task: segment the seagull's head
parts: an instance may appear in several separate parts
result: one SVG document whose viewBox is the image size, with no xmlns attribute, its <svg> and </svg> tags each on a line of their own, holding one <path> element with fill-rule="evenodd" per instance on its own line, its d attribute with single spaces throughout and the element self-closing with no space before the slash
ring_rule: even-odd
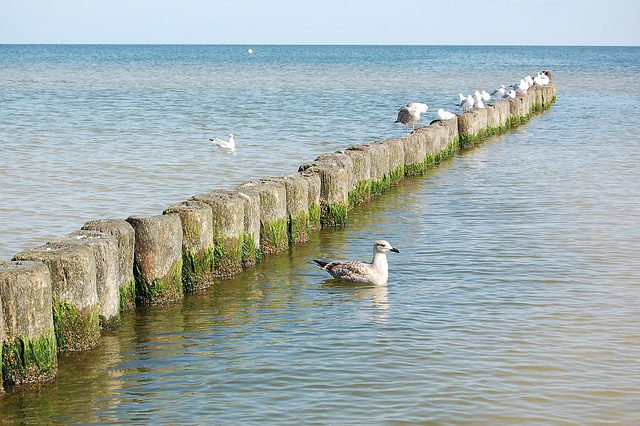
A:
<svg viewBox="0 0 640 426">
<path fill-rule="evenodd" d="M 231 134 L 228 135 L 230 139 L 234 139 L 235 135 L 234 137 L 234 134 L 229 133 Z"/>
<path fill-rule="evenodd" d="M 391 251 L 392 252 L 399 253 L 399 250 L 391 246 L 391 244 L 385 240 L 379 240 L 374 243 L 374 253 L 385 253 L 385 254 Z"/>
</svg>

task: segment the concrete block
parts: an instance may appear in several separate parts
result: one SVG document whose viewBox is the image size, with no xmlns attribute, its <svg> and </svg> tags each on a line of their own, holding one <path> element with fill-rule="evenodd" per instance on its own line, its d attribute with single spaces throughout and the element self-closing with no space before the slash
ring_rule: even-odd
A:
<svg viewBox="0 0 640 426">
<path fill-rule="evenodd" d="M 118 251 L 117 240 L 112 235 L 96 231 L 84 230 L 80 230 L 51 241 L 52 244 L 71 244 L 86 245 L 91 249 L 94 256 L 96 267 L 96 278 L 95 278 L 99 309 L 98 312 L 100 323 L 103 328 L 110 328 L 118 326 L 120 321 L 119 312 L 120 301 L 119 286 L 117 279 Z"/>
<path fill-rule="evenodd" d="M 183 232 L 182 247 L 182 281 L 184 291 L 188 292 L 209 287 L 214 283 L 215 268 L 213 234 L 213 213 L 210 205 L 201 201 L 189 200 L 171 206 L 164 210 L 163 214 L 177 214 L 180 218 Z"/>
<path fill-rule="evenodd" d="M 288 237 L 290 242 L 304 242 L 310 240 L 309 207 L 309 183 L 300 174 L 296 173 L 284 176 L 268 177 L 262 180 L 276 182 L 284 185 L 286 192 L 286 211 L 288 219 Z"/>
<path fill-rule="evenodd" d="M 130 216 L 127 220 L 132 226 L 135 232 L 134 273 L 136 284 L 137 303 L 154 304 L 181 299 L 184 295 L 182 281 L 182 245 L 183 233 L 180 217 L 176 214 L 166 214 L 164 215 L 150 215 Z"/>
<path fill-rule="evenodd" d="M 135 232 L 133 228 L 127 221 L 120 219 L 102 219 L 85 223 L 82 230 L 97 231 L 111 235 L 116 239 L 117 251 L 116 279 L 119 286 L 119 304 L 120 310 L 125 310 L 135 308 L 135 281 L 133 271 L 135 240 Z"/>
<path fill-rule="evenodd" d="M 44 263 L 28 261 L 15 261 L 13 262 L 0 262 L 0 348 L 2 371 L 0 378 L 0 392 L 2 388 L 2 376 L 7 383 L 17 384 L 44 381 L 52 379 L 57 375 L 58 364 L 56 339 L 53 318 L 53 309 L 52 288 L 49 269 Z"/>
<path fill-rule="evenodd" d="M 96 263 L 94 253 L 88 245 L 72 244 L 66 242 L 52 243 L 29 249 L 15 255 L 13 261 L 31 261 L 42 262 L 48 267 L 51 279 L 53 316 L 57 345 L 60 351 L 74 351 L 91 349 L 99 343 L 100 335 L 99 309 L 96 282 Z"/>
<path fill-rule="evenodd" d="M 238 186 L 237 190 L 251 198 L 252 202 L 259 206 L 260 216 L 260 247 L 263 254 L 268 254 L 280 252 L 286 250 L 289 245 L 287 229 L 286 196 L 286 190 L 283 184 L 271 181 L 251 181 Z"/>
</svg>

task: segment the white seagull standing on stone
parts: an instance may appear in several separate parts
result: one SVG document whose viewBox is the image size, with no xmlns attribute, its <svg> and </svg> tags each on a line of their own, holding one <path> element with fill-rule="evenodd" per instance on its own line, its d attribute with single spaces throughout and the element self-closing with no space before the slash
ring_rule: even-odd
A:
<svg viewBox="0 0 640 426">
<path fill-rule="evenodd" d="M 491 95 L 489 94 L 484 90 L 481 91 L 482 101 L 486 103 L 487 102 L 491 99 Z"/>
<path fill-rule="evenodd" d="M 361 284 L 382 285 L 386 285 L 388 278 L 388 266 L 386 253 L 391 252 L 399 253 L 399 250 L 393 247 L 385 240 L 377 240 L 373 246 L 373 259 L 370 263 L 358 261 L 340 261 L 336 260 L 329 262 L 318 260 L 314 260 L 321 268 L 329 273 L 335 278 Z"/>
<path fill-rule="evenodd" d="M 496 100 L 501 100 L 504 95 L 506 91 L 506 89 L 505 85 L 501 85 L 500 88 L 497 89 L 493 91 L 490 95 L 496 98 Z"/>
<path fill-rule="evenodd" d="M 482 94 L 478 91 L 476 90 L 474 94 L 475 107 L 478 109 L 482 109 L 485 108 L 482 99 Z"/>
<path fill-rule="evenodd" d="M 457 106 L 463 109 L 464 112 L 467 112 L 472 108 L 474 104 L 474 100 L 473 96 L 469 95 L 470 96 L 465 97 L 461 94 L 459 94 L 460 99 L 460 103 Z"/>
<path fill-rule="evenodd" d="M 397 120 L 394 122 L 396 123 L 400 122 L 406 126 L 407 135 L 409 135 L 408 128 L 410 124 L 412 127 L 412 134 L 415 129 L 415 125 L 420 119 L 422 114 L 426 113 L 428 109 L 428 105 L 421 103 L 416 102 L 412 102 L 402 107 L 398 111 Z"/>
<path fill-rule="evenodd" d="M 443 108 L 439 108 L 437 112 L 437 119 L 440 120 L 449 120 L 455 117 L 455 114 L 444 110 Z"/>
<path fill-rule="evenodd" d="M 229 134 L 229 140 L 222 140 L 218 138 L 213 138 L 209 140 L 211 141 L 222 148 L 227 149 L 233 151 L 235 151 L 235 138 L 233 134 Z"/>
</svg>

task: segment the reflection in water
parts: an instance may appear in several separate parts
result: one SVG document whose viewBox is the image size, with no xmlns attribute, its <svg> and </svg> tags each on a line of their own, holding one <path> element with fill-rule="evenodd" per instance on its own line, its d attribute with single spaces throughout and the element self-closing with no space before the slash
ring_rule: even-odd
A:
<svg viewBox="0 0 640 426">
<path fill-rule="evenodd" d="M 387 311 L 390 307 L 388 299 L 388 285 L 376 286 L 357 284 L 335 279 L 328 279 L 323 283 L 323 287 L 329 291 L 329 294 L 344 293 L 350 294 L 352 299 L 370 300 L 375 309 L 372 313 L 376 321 L 384 321 L 387 317 Z"/>
</svg>

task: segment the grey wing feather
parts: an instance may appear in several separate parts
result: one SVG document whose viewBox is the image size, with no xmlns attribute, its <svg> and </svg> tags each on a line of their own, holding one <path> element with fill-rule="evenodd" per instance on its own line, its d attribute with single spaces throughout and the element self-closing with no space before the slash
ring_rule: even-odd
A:
<svg viewBox="0 0 640 426">
<path fill-rule="evenodd" d="M 367 282 L 367 278 L 371 273 L 371 265 L 363 262 L 355 261 L 348 262 L 334 261 L 325 266 L 325 268 L 330 274 L 336 278 L 358 283 L 361 282 Z"/>
</svg>

